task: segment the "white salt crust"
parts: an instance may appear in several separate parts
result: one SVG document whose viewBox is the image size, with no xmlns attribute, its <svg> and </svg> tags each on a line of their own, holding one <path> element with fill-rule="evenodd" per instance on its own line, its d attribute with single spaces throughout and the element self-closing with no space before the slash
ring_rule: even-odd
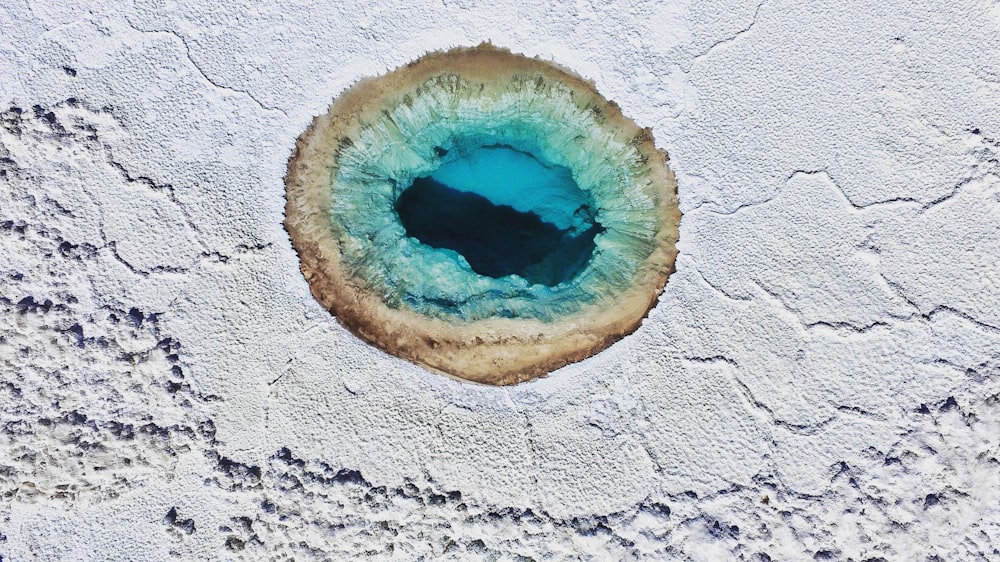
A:
<svg viewBox="0 0 1000 562">
<path fill-rule="evenodd" d="M 0 98 L 4 111 L 0 135 L 0 549 L 3 560 L 343 559 L 1000 560 L 1000 142 L 1000 8 L 989 2 L 720 2 L 640 3 L 558 2 L 532 8 L 516 2 L 337 3 L 291 8 L 268 2 L 180 5 L 149 2 L 69 4 L 9 1 L 0 6 Z M 683 218 L 677 270 L 644 326 L 603 353 L 537 381 L 508 388 L 471 387 L 384 354 L 354 339 L 312 298 L 283 228 L 283 174 L 295 138 L 349 83 L 411 61 L 426 51 L 485 41 L 571 67 L 653 132 L 677 173 Z"/>
</svg>

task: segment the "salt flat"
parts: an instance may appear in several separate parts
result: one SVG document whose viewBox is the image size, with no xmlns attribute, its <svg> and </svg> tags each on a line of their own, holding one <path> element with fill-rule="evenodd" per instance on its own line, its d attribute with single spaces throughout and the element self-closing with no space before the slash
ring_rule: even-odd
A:
<svg viewBox="0 0 1000 562">
<path fill-rule="evenodd" d="M 465 1 L 296 4 L 269 2 L 6 2 L 0 8 L 0 535 L 3 560 L 331 559 L 558 560 L 1000 560 L 1000 31 L 1000 5 L 994 2 L 828 2 L 752 1 L 477 3 Z M 596 356 L 529 383 L 499 389 L 458 382 L 378 351 L 354 337 L 314 300 L 284 228 L 284 174 L 296 137 L 356 80 L 406 64 L 428 51 L 484 42 L 553 61 L 591 79 L 670 154 L 683 213 L 677 265 L 657 306 L 636 332 Z"/>
</svg>

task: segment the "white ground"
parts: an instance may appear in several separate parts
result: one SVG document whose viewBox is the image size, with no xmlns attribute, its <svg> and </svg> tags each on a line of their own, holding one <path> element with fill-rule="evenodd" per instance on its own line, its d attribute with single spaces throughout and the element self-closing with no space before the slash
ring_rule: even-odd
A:
<svg viewBox="0 0 1000 562">
<path fill-rule="evenodd" d="M 1000 5 L 994 2 L 830 1 L 566 2 L 536 5 L 442 0 L 414 7 L 410 1 L 280 7 L 278 2 L 95 2 L 88 6 L 3 0 L 0 11 L 0 219 L 0 560 L 326 559 L 584 560 L 1000 560 Z M 295 137 L 351 81 L 409 62 L 427 50 L 485 41 L 554 60 L 590 77 L 672 155 L 684 214 L 678 269 L 643 328 L 598 356 L 514 389 L 471 386 L 428 373 L 358 342 L 313 300 L 283 228 L 283 172 Z"/>
</svg>

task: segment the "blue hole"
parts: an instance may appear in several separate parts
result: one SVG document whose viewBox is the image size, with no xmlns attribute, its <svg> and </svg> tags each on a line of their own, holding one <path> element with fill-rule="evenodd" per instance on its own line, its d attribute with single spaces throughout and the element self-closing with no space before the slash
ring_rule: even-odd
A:
<svg viewBox="0 0 1000 562">
<path fill-rule="evenodd" d="M 462 255 L 475 273 L 494 278 L 517 275 L 534 284 L 553 286 L 571 279 L 586 266 L 595 249 L 595 237 L 605 229 L 596 220 L 591 197 L 578 187 L 568 169 L 543 162 L 532 155 L 503 145 L 477 147 L 464 154 L 447 159 L 449 153 L 441 148 L 436 153 L 446 161 L 428 176 L 419 177 L 396 199 L 396 210 L 408 235 L 431 247 L 452 250 Z"/>
<path fill-rule="evenodd" d="M 636 329 L 661 293 L 674 264 L 680 216 L 674 178 L 649 129 L 641 128 L 595 90 L 592 83 L 558 66 L 486 45 L 432 53 L 382 76 L 360 81 L 334 101 L 327 114 L 317 117 L 298 140 L 286 174 L 286 227 L 301 259 L 301 267 L 317 300 L 358 336 L 388 352 L 435 370 L 478 382 L 512 384 L 544 374 L 602 350 Z"/>
</svg>

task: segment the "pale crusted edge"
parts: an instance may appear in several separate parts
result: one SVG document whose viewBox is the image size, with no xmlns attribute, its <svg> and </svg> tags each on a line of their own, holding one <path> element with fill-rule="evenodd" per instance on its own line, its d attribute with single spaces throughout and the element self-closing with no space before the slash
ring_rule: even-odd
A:
<svg viewBox="0 0 1000 562">
<path fill-rule="evenodd" d="M 514 384 L 542 376 L 556 369 L 595 354 L 638 328 L 658 299 L 674 266 L 681 214 L 678 207 L 675 177 L 667 165 L 667 153 L 656 149 L 650 129 L 641 129 L 616 106 L 599 95 L 592 83 L 549 62 L 532 59 L 484 44 L 474 48 L 460 48 L 428 54 L 415 62 L 380 77 L 360 81 L 335 100 L 325 115 L 317 116 L 298 140 L 289 161 L 286 179 L 286 217 L 284 223 L 301 261 L 301 268 L 315 298 L 357 336 L 388 352 L 433 370 L 471 381 L 496 385 Z M 637 150 L 648 158 L 652 184 L 658 187 L 661 222 L 655 251 L 646 259 L 632 286 L 611 305 L 592 306 L 554 322 L 503 318 L 464 322 L 428 318 L 411 311 L 388 308 L 378 297 L 367 292 L 361 281 L 350 276 L 341 265 L 339 247 L 330 219 L 332 174 L 336 171 L 335 154 L 341 138 L 348 136 L 365 116 L 398 101 L 398 92 L 408 90 L 443 72 L 458 74 L 470 80 L 491 81 L 505 74 L 538 73 L 567 85 L 588 102 L 602 108 L 609 123 L 615 123 L 622 141 L 634 140 Z"/>
</svg>

